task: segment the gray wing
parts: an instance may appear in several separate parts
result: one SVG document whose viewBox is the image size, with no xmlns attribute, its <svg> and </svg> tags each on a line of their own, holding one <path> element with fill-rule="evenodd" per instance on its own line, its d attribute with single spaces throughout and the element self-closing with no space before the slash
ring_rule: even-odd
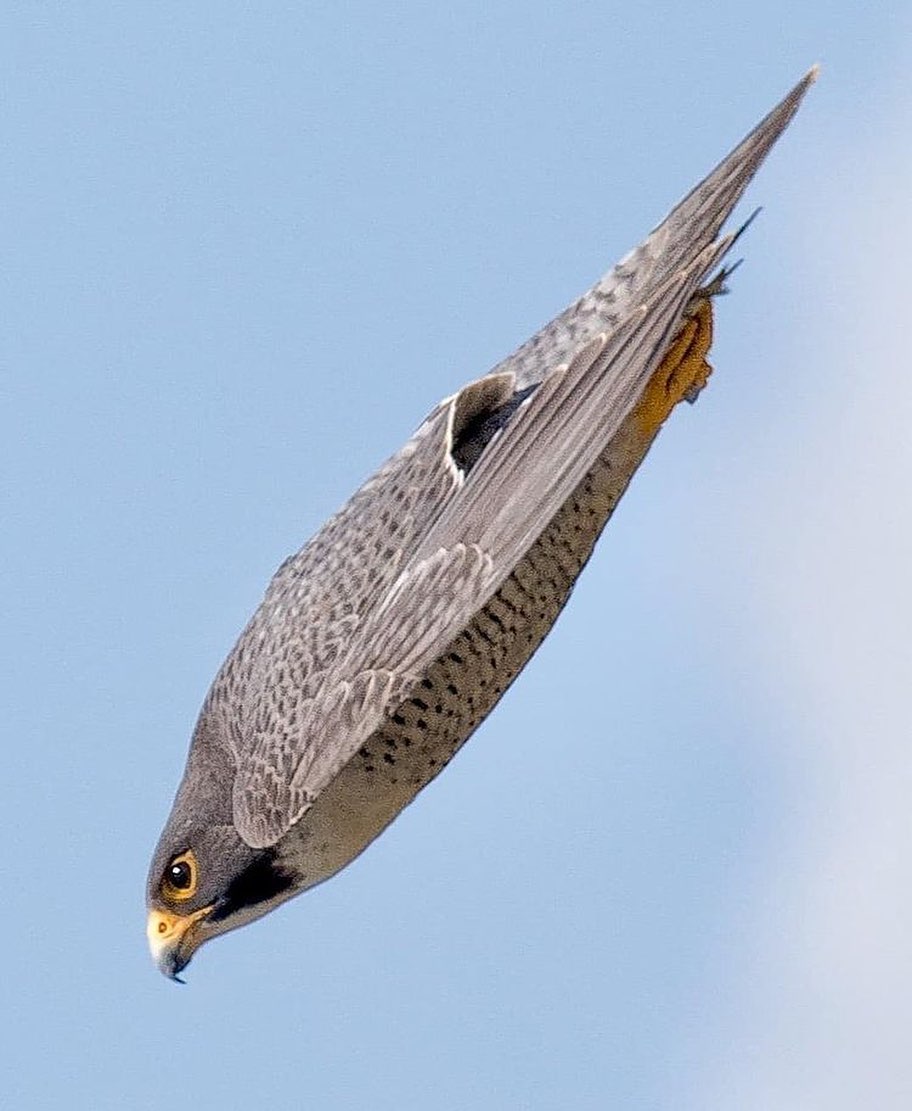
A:
<svg viewBox="0 0 912 1111">
<path fill-rule="evenodd" d="M 520 388 L 540 379 L 542 367 L 570 360 L 577 349 L 599 332 L 613 329 L 641 299 L 645 284 L 659 282 L 684 265 L 696 246 L 712 242 L 776 140 L 790 123 L 810 85 L 816 80 L 820 69 L 815 65 L 767 116 L 712 171 L 680 201 L 646 239 L 577 300 L 493 369 L 492 373 L 509 371 L 515 374 Z"/>
<path fill-rule="evenodd" d="M 242 716 L 232 725 L 237 773 L 234 788 L 235 825 L 254 848 L 273 844 L 297 821 L 446 647 L 499 587 L 602 452 L 640 396 L 678 328 L 687 303 L 730 245 L 731 237 L 716 241 L 719 229 L 769 148 L 790 120 L 814 75 L 813 70 L 716 170 L 682 202 L 648 240 L 579 301 L 490 374 L 439 405 L 403 450 L 381 469 L 299 554 L 280 568 L 262 604 L 223 669 L 214 689 L 231 689 Z M 490 411 L 520 395 L 522 402 L 465 476 L 453 457 L 455 438 L 476 413 Z"/>
</svg>

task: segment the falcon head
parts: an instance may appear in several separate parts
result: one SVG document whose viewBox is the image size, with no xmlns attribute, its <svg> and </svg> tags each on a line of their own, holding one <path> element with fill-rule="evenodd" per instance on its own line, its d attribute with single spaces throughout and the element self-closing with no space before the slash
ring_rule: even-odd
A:
<svg viewBox="0 0 912 1111">
<path fill-rule="evenodd" d="M 206 744 L 199 730 L 170 816 L 153 855 L 147 883 L 147 935 L 152 957 L 163 974 L 175 981 L 201 944 L 213 937 L 251 922 L 294 894 L 300 887 L 297 875 L 275 848 L 253 849 L 242 840 L 233 824 L 231 798 L 234 769 L 221 746 Z"/>
</svg>

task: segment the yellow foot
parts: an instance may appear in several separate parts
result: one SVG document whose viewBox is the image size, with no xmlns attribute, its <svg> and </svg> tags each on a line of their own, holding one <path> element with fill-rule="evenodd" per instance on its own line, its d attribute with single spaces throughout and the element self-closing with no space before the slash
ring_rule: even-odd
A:
<svg viewBox="0 0 912 1111">
<path fill-rule="evenodd" d="M 713 310 L 710 298 L 706 297 L 688 309 L 682 328 L 672 343 L 649 382 L 633 413 L 641 434 L 651 437 L 657 432 L 675 406 L 682 400 L 694 401 L 708 380 L 712 369 L 706 358 L 712 344 L 713 332 Z"/>
</svg>

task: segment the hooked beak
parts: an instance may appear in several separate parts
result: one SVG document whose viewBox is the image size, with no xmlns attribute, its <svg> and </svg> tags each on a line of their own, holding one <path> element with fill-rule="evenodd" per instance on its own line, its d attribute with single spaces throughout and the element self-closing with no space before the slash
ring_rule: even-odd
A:
<svg viewBox="0 0 912 1111">
<path fill-rule="evenodd" d="M 149 912 L 147 923 L 147 938 L 152 956 L 159 970 L 170 979 L 182 983 L 178 974 L 187 966 L 196 950 L 204 939 L 201 929 L 203 922 L 213 910 L 213 904 L 186 915 L 179 915 L 154 909 Z"/>
</svg>

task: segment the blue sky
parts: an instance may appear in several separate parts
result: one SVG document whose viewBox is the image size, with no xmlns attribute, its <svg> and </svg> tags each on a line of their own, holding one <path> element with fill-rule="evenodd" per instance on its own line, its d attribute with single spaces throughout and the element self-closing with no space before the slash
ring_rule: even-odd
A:
<svg viewBox="0 0 912 1111">
<path fill-rule="evenodd" d="M 908 282 L 912 18 L 900 5 L 670 4 L 234 4 L 7 5 L 0 16 L 2 261 L 0 265 L 5 739 L 0 825 L 5 849 L 3 1104 L 15 1108 L 735 1108 L 908 1108 L 912 1082 L 906 1040 L 912 1014 L 908 705 L 910 589 Z M 452 765 L 365 855 L 332 882 L 200 953 L 182 990 L 161 979 L 145 952 L 143 890 L 148 857 L 166 815 L 204 690 L 273 571 L 447 393 L 488 368 L 624 253 L 817 60 L 824 77 L 752 188 L 745 210 L 762 203 L 731 296 L 721 304 L 713 381 L 695 408 L 677 413 L 636 479 L 557 629 L 496 713 Z"/>
</svg>

